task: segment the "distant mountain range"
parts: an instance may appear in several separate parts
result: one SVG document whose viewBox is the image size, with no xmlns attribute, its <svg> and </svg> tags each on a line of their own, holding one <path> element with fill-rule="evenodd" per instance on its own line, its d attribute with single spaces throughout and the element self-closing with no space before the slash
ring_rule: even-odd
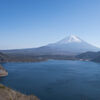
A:
<svg viewBox="0 0 100 100">
<path fill-rule="evenodd" d="M 57 42 L 52 44 L 48 44 L 48 45 L 37 48 L 26 49 L 10 50 L 1 50 L 1 52 L 12 55 L 20 54 L 21 55 L 69 55 L 67 56 L 71 55 L 75 55 L 89 51 L 99 51 L 100 49 L 100 48 L 98 48 L 88 43 L 76 36 L 72 35 L 70 36 L 65 38 Z"/>
</svg>

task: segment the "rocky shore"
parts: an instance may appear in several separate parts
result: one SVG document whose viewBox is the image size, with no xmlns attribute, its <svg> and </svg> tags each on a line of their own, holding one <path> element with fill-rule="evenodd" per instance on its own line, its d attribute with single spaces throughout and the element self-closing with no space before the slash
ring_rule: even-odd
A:
<svg viewBox="0 0 100 100">
<path fill-rule="evenodd" d="M 8 73 L 0 64 L 0 77 L 3 77 L 8 75 Z"/>
<path fill-rule="evenodd" d="M 0 100 L 39 100 L 36 96 L 32 95 L 27 96 L 21 93 L 15 91 L 11 89 L 4 86 L 5 85 L 0 84 Z"/>
</svg>

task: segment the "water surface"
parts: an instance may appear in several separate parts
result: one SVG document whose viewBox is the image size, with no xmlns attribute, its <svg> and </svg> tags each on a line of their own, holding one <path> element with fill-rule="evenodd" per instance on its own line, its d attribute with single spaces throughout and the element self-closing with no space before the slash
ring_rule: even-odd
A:
<svg viewBox="0 0 100 100">
<path fill-rule="evenodd" d="M 40 98 L 40 100 L 100 100 L 100 64 L 91 62 L 79 61 L 75 61 L 57 60 L 49 60 L 49 61 L 33 63 L 4 63 L 3 65 L 7 70 L 9 74 L 7 77 L 1 78 L 0 79 L 0 83 L 2 83 L 7 86 L 13 88 L 13 89 L 21 92 L 27 94 L 34 94 Z"/>
</svg>

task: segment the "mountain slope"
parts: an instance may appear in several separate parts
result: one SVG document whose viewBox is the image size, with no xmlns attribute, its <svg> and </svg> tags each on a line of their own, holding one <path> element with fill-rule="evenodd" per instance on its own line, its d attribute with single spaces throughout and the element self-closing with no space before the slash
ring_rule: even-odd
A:
<svg viewBox="0 0 100 100">
<path fill-rule="evenodd" d="M 4 62 L 7 61 L 8 57 L 7 55 L 0 52 L 0 62 Z"/>
<path fill-rule="evenodd" d="M 79 53 L 89 51 L 95 51 L 100 50 L 98 48 L 90 44 L 89 44 L 81 39 L 75 36 L 72 35 L 68 37 L 60 41 L 59 41 L 56 43 L 49 45 L 47 46 L 52 47 L 53 47 L 63 51 L 71 52 L 72 54 L 72 52 L 77 53 Z"/>
<path fill-rule="evenodd" d="M 36 49 L 37 52 L 41 54 L 46 54 L 49 55 L 47 54 L 54 55 L 74 55 L 85 52 L 90 51 L 99 51 L 100 49 L 90 44 L 89 44 L 81 39 L 73 35 L 70 36 L 65 38 L 60 41 L 59 41 L 56 43 L 50 44 L 46 46 L 42 47 Z"/>
<path fill-rule="evenodd" d="M 70 36 L 65 38 L 60 41 L 57 42 L 52 44 L 48 44 L 48 45 L 37 48 L 27 49 L 13 50 L 1 51 L 3 52 L 11 55 L 11 54 L 15 55 L 13 54 L 28 55 L 77 55 L 77 54 L 89 51 L 99 51 L 100 49 L 90 44 L 89 44 L 76 36 L 72 35 Z"/>
<path fill-rule="evenodd" d="M 77 59 L 88 60 L 96 62 L 100 62 L 100 52 L 86 52 L 84 53 L 83 53 L 79 55 L 76 56 Z"/>
<path fill-rule="evenodd" d="M 100 62 L 100 54 L 99 56 L 91 60 L 92 61 L 96 62 Z"/>
<path fill-rule="evenodd" d="M 80 54 L 76 56 L 76 58 L 86 60 L 86 59 L 91 60 L 96 59 L 100 56 L 100 52 L 87 52 Z"/>
</svg>

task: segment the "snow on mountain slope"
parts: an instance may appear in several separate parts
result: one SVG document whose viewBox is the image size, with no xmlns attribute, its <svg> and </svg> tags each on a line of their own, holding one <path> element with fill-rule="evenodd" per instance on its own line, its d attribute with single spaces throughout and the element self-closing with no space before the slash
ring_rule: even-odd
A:
<svg viewBox="0 0 100 100">
<path fill-rule="evenodd" d="M 67 52 L 70 53 L 81 53 L 89 51 L 99 51 L 100 49 L 88 43 L 76 36 L 72 35 L 70 36 L 65 38 L 55 43 L 51 44 L 48 45 L 48 47 L 52 49 L 54 51 L 59 51 L 59 53 L 63 52 L 63 54 L 66 54 Z"/>
<path fill-rule="evenodd" d="M 83 41 L 81 39 L 76 36 L 72 35 L 68 37 L 67 37 L 60 41 L 56 43 L 60 44 L 64 44 L 76 42 L 77 43 L 81 43 Z"/>
</svg>

